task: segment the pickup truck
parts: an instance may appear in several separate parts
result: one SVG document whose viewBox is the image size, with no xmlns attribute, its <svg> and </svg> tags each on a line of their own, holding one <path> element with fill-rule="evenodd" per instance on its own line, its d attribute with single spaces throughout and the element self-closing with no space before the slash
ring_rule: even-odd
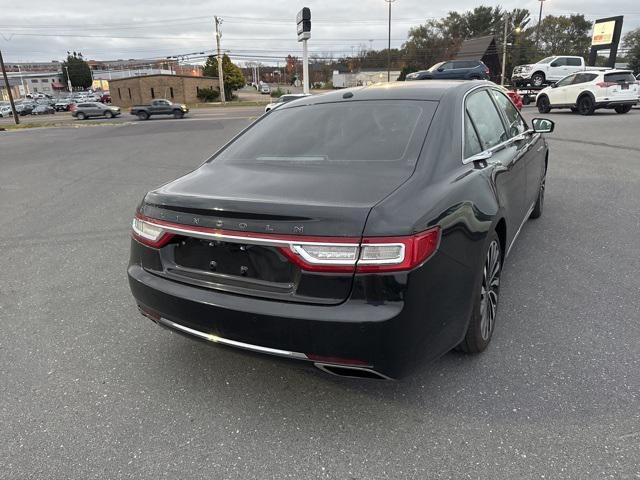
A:
<svg viewBox="0 0 640 480">
<path fill-rule="evenodd" d="M 543 59 L 534 64 L 516 66 L 513 70 L 511 80 L 513 85 L 517 87 L 523 87 L 530 84 L 534 87 L 541 87 L 546 84 L 551 84 L 561 79 L 570 74 L 587 69 L 592 70 L 604 70 L 607 68 L 587 67 L 583 58 L 579 56 L 551 56 Z"/>
<path fill-rule="evenodd" d="M 189 110 L 186 105 L 173 103 L 165 99 L 158 99 L 152 101 L 150 105 L 136 105 L 131 107 L 130 112 L 132 115 L 136 115 L 140 120 L 146 120 L 153 115 L 173 115 L 174 118 L 182 118 Z"/>
</svg>

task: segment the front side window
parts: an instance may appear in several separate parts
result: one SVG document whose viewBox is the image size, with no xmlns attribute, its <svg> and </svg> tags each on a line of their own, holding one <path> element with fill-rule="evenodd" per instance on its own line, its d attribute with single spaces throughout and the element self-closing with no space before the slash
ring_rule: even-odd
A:
<svg viewBox="0 0 640 480">
<path fill-rule="evenodd" d="M 495 105 L 490 96 L 489 92 L 484 90 L 470 94 L 466 101 L 466 110 L 472 122 L 475 127 L 483 150 L 488 150 L 505 141 L 509 138 L 499 113 Z"/>
<path fill-rule="evenodd" d="M 329 162 L 336 162 L 358 165 L 362 168 L 370 168 L 377 164 L 400 163 L 415 164 L 418 154 L 437 103 L 425 101 L 370 100 L 319 104 L 276 109 L 249 129 L 216 157 L 214 161 L 228 163 L 256 163 L 273 162 L 286 163 L 292 168 L 305 165 L 322 165 Z"/>
<path fill-rule="evenodd" d="M 508 133 L 511 138 L 527 131 L 527 126 L 520 114 L 509 98 L 501 92 L 493 90 L 491 92 L 497 103 L 499 108 L 503 111 L 507 120 L 509 129 Z"/>
<path fill-rule="evenodd" d="M 443 70 L 450 70 L 454 68 L 454 62 L 447 62 L 440 66 Z"/>
<path fill-rule="evenodd" d="M 475 127 L 472 122 L 467 111 L 465 113 L 464 145 L 464 159 L 469 158 L 479 153 L 483 150 L 478 137 Z"/>
<path fill-rule="evenodd" d="M 565 58 L 559 58 L 552 62 L 550 66 L 553 67 L 566 66 L 567 64 L 567 59 Z"/>
</svg>

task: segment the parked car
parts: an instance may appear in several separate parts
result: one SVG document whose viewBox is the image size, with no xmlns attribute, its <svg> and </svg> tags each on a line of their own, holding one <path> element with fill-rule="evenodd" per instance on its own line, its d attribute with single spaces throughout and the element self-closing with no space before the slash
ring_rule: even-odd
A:
<svg viewBox="0 0 640 480">
<path fill-rule="evenodd" d="M 523 107 L 523 100 L 520 94 L 516 91 L 507 89 L 507 88 L 502 87 L 502 88 L 504 92 L 511 100 L 519 111 L 521 111 Z"/>
<path fill-rule="evenodd" d="M 63 100 L 59 100 L 54 104 L 54 108 L 58 111 L 68 111 L 72 101 L 68 99 L 61 99 Z"/>
<path fill-rule="evenodd" d="M 568 108 L 583 115 L 592 115 L 596 109 L 604 108 L 615 109 L 616 113 L 623 114 L 629 112 L 634 104 L 638 103 L 639 88 L 632 71 L 628 70 L 608 70 L 604 71 L 586 71 L 569 75 L 558 82 L 540 91 L 535 100 L 540 113 L 548 113 L 551 109 Z"/>
<path fill-rule="evenodd" d="M 269 85 L 267 84 L 262 84 L 259 89 L 260 93 L 263 94 L 269 94 L 271 93 L 271 89 Z"/>
<path fill-rule="evenodd" d="M 25 116 L 31 114 L 33 110 L 34 107 L 30 103 L 26 103 L 22 102 L 23 103 L 16 103 L 15 105 L 17 113 L 21 116 Z"/>
<path fill-rule="evenodd" d="M 71 114 L 80 120 L 82 120 L 93 117 L 103 116 L 107 118 L 112 118 L 121 114 L 120 107 L 107 105 L 97 102 L 83 102 L 76 105 L 76 107 Z"/>
<path fill-rule="evenodd" d="M 279 97 L 276 101 L 269 104 L 265 107 L 265 113 L 285 103 L 301 98 L 311 95 L 307 94 L 301 93 L 303 94 L 285 94 Z"/>
<path fill-rule="evenodd" d="M 56 110 L 51 106 L 47 104 L 39 104 L 32 110 L 32 114 L 36 115 L 55 114 Z"/>
<path fill-rule="evenodd" d="M 448 79 L 473 80 L 488 79 L 490 71 L 488 67 L 481 61 L 467 60 L 450 60 L 452 61 L 440 62 L 434 65 L 427 70 L 411 73 L 406 76 L 406 81 L 434 79 Z"/>
<path fill-rule="evenodd" d="M 560 80 L 569 74 L 587 70 L 606 70 L 606 68 L 592 67 L 586 66 L 584 58 L 577 56 L 551 56 L 543 59 L 534 64 L 516 66 L 513 70 L 511 80 L 512 84 L 516 86 L 525 86 L 530 84 L 535 87 L 540 87 L 546 84 L 550 84 Z"/>
<path fill-rule="evenodd" d="M 0 106 L 0 117 L 9 117 L 13 115 L 12 110 L 10 106 Z"/>
<path fill-rule="evenodd" d="M 101 103 L 110 104 L 112 101 L 111 97 L 109 92 L 105 92 L 100 96 L 99 100 Z"/>
<path fill-rule="evenodd" d="M 182 118 L 189 110 L 186 105 L 182 104 L 173 103 L 165 99 L 158 99 L 152 101 L 150 105 L 138 105 L 131 107 L 130 112 L 132 115 L 136 115 L 140 120 L 146 120 L 153 115 L 173 115 L 174 118 Z"/>
<path fill-rule="evenodd" d="M 142 314 L 159 324 L 189 336 L 219 344 L 304 361 L 332 374 L 372 378 L 397 377 L 420 360 L 434 359 L 456 347 L 468 353 L 482 352 L 489 344 L 496 325 L 502 266 L 525 221 L 542 215 L 549 151 L 542 133 L 553 131 L 553 121 L 535 118 L 529 126 L 505 94 L 491 82 L 440 82 L 377 85 L 338 91 L 285 104 L 258 119 L 197 169 L 146 194 L 133 219 L 130 263 L 128 269 L 130 288 Z"/>
</svg>

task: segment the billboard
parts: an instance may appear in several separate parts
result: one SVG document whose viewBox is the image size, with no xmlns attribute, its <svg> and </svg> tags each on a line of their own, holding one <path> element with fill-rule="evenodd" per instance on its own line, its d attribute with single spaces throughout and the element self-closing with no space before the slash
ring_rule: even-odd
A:
<svg viewBox="0 0 640 480">
<path fill-rule="evenodd" d="M 616 27 L 616 20 L 608 20 L 610 21 L 598 22 L 594 23 L 594 26 L 592 38 L 592 46 L 596 46 L 609 45 L 613 43 L 615 27 Z"/>
</svg>

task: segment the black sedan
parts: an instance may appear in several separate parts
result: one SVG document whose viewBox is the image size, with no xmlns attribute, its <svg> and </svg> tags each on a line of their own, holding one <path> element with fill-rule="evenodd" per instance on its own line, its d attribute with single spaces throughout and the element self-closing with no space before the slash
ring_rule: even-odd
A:
<svg viewBox="0 0 640 480">
<path fill-rule="evenodd" d="M 324 371 L 338 375 L 372 378 L 396 377 L 420 361 L 434 359 L 455 347 L 470 354 L 480 352 L 488 346 L 496 324 L 502 264 L 525 222 L 542 214 L 548 157 L 547 144 L 541 133 L 553 131 L 553 121 L 535 118 L 530 128 L 502 90 L 488 82 L 433 81 L 387 84 L 341 91 L 292 101 L 264 115 L 194 171 L 146 194 L 134 217 L 128 274 L 130 286 L 141 313 L 160 325 L 189 336 L 227 346 L 310 362 Z"/>
</svg>

